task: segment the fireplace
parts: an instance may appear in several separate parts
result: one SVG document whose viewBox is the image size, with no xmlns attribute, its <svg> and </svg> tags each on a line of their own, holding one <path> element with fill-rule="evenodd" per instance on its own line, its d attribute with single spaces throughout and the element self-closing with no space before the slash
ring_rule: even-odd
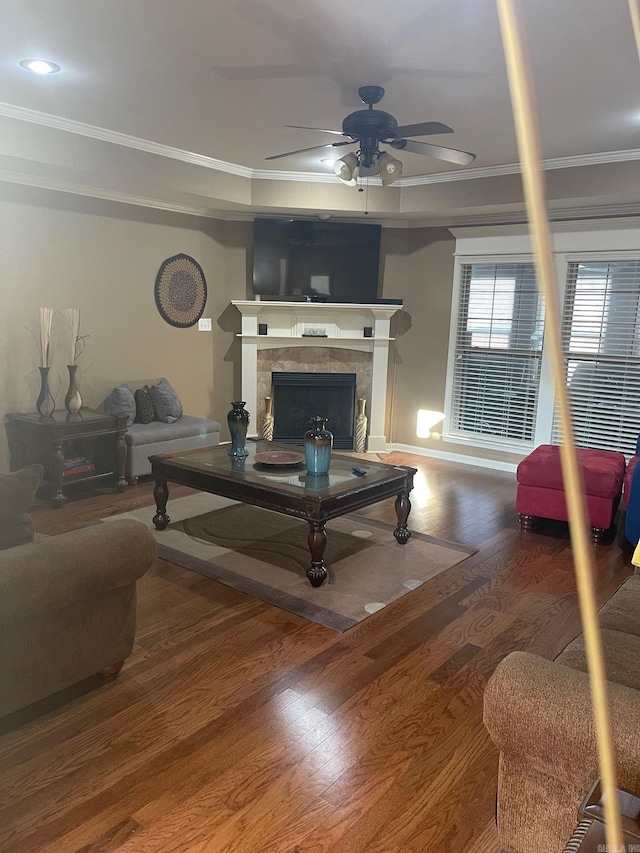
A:
<svg viewBox="0 0 640 853">
<path fill-rule="evenodd" d="M 252 416 L 251 435 L 259 435 L 264 418 L 266 396 L 272 396 L 272 373 L 294 371 L 304 372 L 307 379 L 318 371 L 336 374 L 355 372 L 358 379 L 354 397 L 367 399 L 368 431 L 366 449 L 371 452 L 382 452 L 386 450 L 385 422 L 387 414 L 388 359 L 390 342 L 390 319 L 402 306 L 397 304 L 376 304 L 372 305 L 257 301 L 232 301 L 242 316 L 241 348 L 242 354 L 241 397 Z M 299 432 L 289 440 L 299 440 L 307 428 L 307 423 L 295 427 Z M 308 328 L 325 330 L 325 336 L 309 336 Z M 332 418 L 331 409 L 324 412 L 312 411 L 310 415 L 325 414 Z M 329 422 L 328 426 L 333 433 L 336 425 Z"/>
<path fill-rule="evenodd" d="M 353 449 L 354 443 L 356 373 L 339 373 L 277 372 L 272 372 L 272 386 L 274 425 L 274 440 L 302 446 L 304 433 L 309 427 L 309 418 L 319 415 L 327 418 L 327 427 L 334 436 L 333 446 L 337 449 Z"/>
</svg>

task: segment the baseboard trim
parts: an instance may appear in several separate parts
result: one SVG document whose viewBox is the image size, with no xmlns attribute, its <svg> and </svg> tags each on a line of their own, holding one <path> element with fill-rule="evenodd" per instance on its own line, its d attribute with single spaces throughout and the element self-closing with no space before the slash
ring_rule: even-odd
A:
<svg viewBox="0 0 640 853">
<path fill-rule="evenodd" d="M 390 443 L 387 447 L 387 451 L 398 451 L 450 461 L 462 464 L 470 465 L 515 473 L 517 467 L 517 463 L 513 463 L 495 460 L 463 454 L 459 454 L 422 447 L 396 443 Z"/>
</svg>

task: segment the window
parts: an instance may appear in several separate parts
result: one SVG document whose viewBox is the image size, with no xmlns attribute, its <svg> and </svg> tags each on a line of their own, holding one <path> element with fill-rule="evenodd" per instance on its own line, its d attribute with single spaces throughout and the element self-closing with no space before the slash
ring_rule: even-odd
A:
<svg viewBox="0 0 640 853">
<path fill-rule="evenodd" d="M 472 437 L 491 443 L 506 443 L 518 446 L 529 446 L 533 443 L 540 376 L 544 315 L 542 303 L 537 291 L 533 264 L 528 263 L 470 263 L 461 265 L 460 287 L 455 335 L 454 365 L 449 392 L 449 434 Z"/>
<path fill-rule="evenodd" d="M 640 426 L 640 260 L 618 260 L 612 261 L 575 262 L 569 263 L 562 334 L 566 365 L 566 374 L 576 441 L 579 446 L 616 450 L 633 455 Z M 553 441 L 560 441 L 560 428 L 556 417 L 554 421 Z"/>
</svg>

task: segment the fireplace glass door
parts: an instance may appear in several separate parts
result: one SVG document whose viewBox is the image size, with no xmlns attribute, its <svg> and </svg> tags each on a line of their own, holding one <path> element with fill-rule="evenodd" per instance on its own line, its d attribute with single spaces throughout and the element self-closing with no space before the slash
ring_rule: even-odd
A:
<svg viewBox="0 0 640 853">
<path fill-rule="evenodd" d="M 346 373 L 308 373 L 272 372 L 272 386 L 274 425 L 274 441 L 302 446 L 304 433 L 310 428 L 309 419 L 318 415 L 327 418 L 327 427 L 334 436 L 334 449 L 353 449 L 354 436 L 356 387 L 356 374 Z"/>
</svg>

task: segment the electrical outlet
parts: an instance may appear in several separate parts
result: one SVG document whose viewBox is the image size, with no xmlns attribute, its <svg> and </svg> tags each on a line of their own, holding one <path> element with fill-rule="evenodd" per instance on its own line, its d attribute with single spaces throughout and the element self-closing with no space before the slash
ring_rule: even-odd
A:
<svg viewBox="0 0 640 853">
<path fill-rule="evenodd" d="M 198 322 L 198 331 L 212 331 L 212 323 L 211 318 L 200 318 Z"/>
</svg>

